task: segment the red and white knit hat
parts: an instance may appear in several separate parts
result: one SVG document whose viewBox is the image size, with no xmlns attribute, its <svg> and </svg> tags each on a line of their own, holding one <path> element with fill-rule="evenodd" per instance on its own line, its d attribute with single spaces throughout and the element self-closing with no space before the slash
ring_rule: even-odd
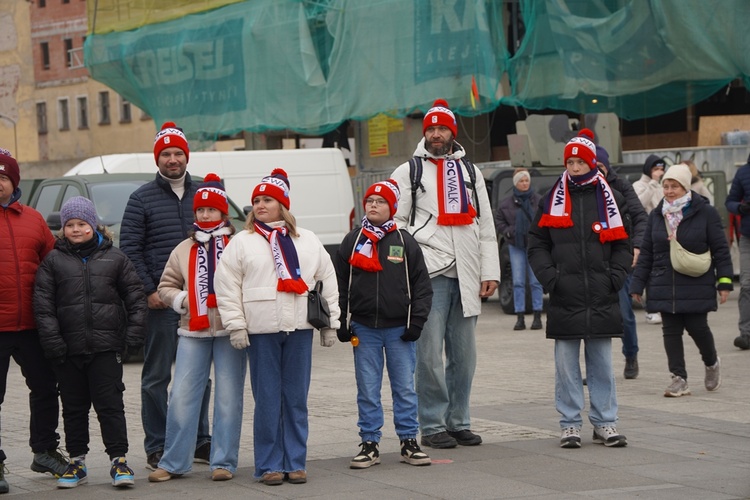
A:
<svg viewBox="0 0 750 500">
<path fill-rule="evenodd" d="M 204 181 L 198 189 L 194 197 L 193 204 L 193 212 L 197 211 L 198 208 L 205 207 L 211 207 L 217 209 L 224 215 L 228 215 L 228 204 L 226 192 L 219 176 L 214 173 L 209 173 L 205 176 Z"/>
<path fill-rule="evenodd" d="M 400 191 L 397 182 L 392 179 L 387 179 L 387 180 L 374 183 L 366 190 L 363 200 L 363 204 L 367 209 L 366 200 L 372 195 L 377 195 L 383 197 L 388 202 L 390 210 L 390 218 L 393 218 L 397 210 L 398 205 L 398 201 L 400 197 Z"/>
<path fill-rule="evenodd" d="M 252 193 L 251 201 L 261 195 L 269 196 L 275 199 L 289 210 L 290 206 L 289 192 L 290 186 L 287 173 L 283 169 L 277 168 L 271 171 L 271 175 L 263 178 L 260 184 L 255 187 Z"/>
<path fill-rule="evenodd" d="M 564 151 L 564 164 L 567 164 L 567 160 L 572 157 L 577 157 L 583 160 L 593 169 L 597 167 L 597 161 L 596 146 L 592 140 L 594 136 L 593 132 L 591 130 L 584 128 L 579 132 L 578 136 L 572 138 L 566 145 Z"/>
<path fill-rule="evenodd" d="M 455 116 L 452 111 L 448 108 L 448 104 L 444 99 L 439 99 L 433 102 L 433 107 L 429 109 L 423 120 L 423 134 L 429 127 L 442 125 L 450 129 L 455 139 L 457 135 L 457 124 Z"/>
<path fill-rule="evenodd" d="M 17 188 L 20 181 L 20 173 L 17 161 L 7 149 L 0 148 L 0 174 L 6 175 L 10 180 L 14 190 Z"/>
<path fill-rule="evenodd" d="M 158 166 L 158 159 L 162 150 L 171 147 L 176 147 L 180 149 L 185 153 L 187 162 L 189 159 L 189 146 L 185 135 L 182 129 L 178 128 L 174 122 L 165 122 L 162 126 L 160 131 L 156 134 L 154 144 L 154 154 L 155 160 Z"/>
</svg>

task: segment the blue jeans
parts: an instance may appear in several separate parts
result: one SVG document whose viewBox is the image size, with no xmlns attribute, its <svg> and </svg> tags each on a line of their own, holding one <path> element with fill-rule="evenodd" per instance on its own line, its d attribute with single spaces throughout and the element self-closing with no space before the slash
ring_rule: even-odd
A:
<svg viewBox="0 0 750 500">
<path fill-rule="evenodd" d="M 581 342 L 584 342 L 584 354 L 586 366 L 586 376 L 590 403 L 589 420 L 594 426 L 615 425 L 618 411 L 616 392 L 611 356 L 611 338 L 604 339 L 572 340 L 555 340 L 555 381 L 556 407 L 561 416 L 560 421 L 561 428 L 573 426 L 580 428 L 582 424 L 581 412 L 584 407 L 584 392 L 579 361 Z"/>
<path fill-rule="evenodd" d="M 422 435 L 427 436 L 448 430 L 455 431 L 470 429 L 470 415 L 469 406 L 471 387 L 476 364 L 476 348 L 474 331 L 477 317 L 463 317 L 458 279 L 440 276 L 431 279 L 433 291 L 432 307 L 417 346 L 416 388 L 418 397 L 418 416 Z M 444 348 L 446 361 L 444 368 L 443 357 Z"/>
<path fill-rule="evenodd" d="M 232 348 L 228 336 L 199 338 L 179 337 L 174 378 L 168 407 L 165 448 L 159 467 L 175 474 L 183 474 L 191 471 L 196 444 L 194 437 L 197 433 L 203 391 L 209 378 L 213 360 L 215 383 L 213 433 L 210 460 L 212 470 L 222 468 L 234 473 L 237 468 L 242 420 L 244 387 L 246 368 L 246 351 Z"/>
<path fill-rule="evenodd" d="M 525 301 L 526 297 L 526 278 L 528 277 L 531 290 L 532 304 L 533 311 L 543 311 L 543 288 L 537 279 L 528 261 L 526 249 L 509 244 L 508 247 L 511 265 L 513 285 L 514 301 L 514 308 L 516 313 L 525 313 L 526 309 Z"/>
<path fill-rule="evenodd" d="M 248 349 L 251 385 L 255 403 L 253 428 L 254 440 L 255 478 L 260 479 L 266 472 L 294 472 L 306 469 L 308 427 L 308 414 L 307 401 L 311 375 L 313 331 L 307 329 L 280 333 L 251 335 L 251 344 Z"/>
<path fill-rule="evenodd" d="M 164 449 L 167 415 L 168 387 L 171 380 L 171 371 L 177 348 L 177 333 L 179 314 L 170 309 L 149 309 L 147 317 L 147 330 L 144 349 L 144 360 L 141 379 L 142 421 L 145 434 L 144 447 L 147 455 Z M 201 446 L 211 440 L 209 432 L 208 411 L 210 396 L 210 379 L 204 389 L 196 446 Z"/>
<path fill-rule="evenodd" d="M 382 435 L 381 429 L 384 423 L 384 417 L 381 399 L 384 359 L 386 364 L 392 395 L 395 431 L 400 440 L 415 439 L 418 431 L 417 410 L 417 397 L 414 386 L 414 374 L 416 362 L 416 347 L 415 342 L 402 341 L 400 337 L 406 331 L 404 326 L 388 328 L 370 328 L 352 321 L 352 331 L 359 339 L 359 345 L 353 349 L 357 387 L 357 397 L 360 434 L 362 442 L 369 441 L 379 442 Z"/>
<path fill-rule="evenodd" d="M 632 298 L 629 293 L 630 286 L 632 279 L 632 272 L 626 278 L 623 288 L 619 292 L 619 302 L 623 323 L 624 335 L 622 339 L 622 353 L 626 359 L 635 358 L 639 350 L 638 343 L 636 325 L 636 320 L 632 305 Z"/>
</svg>

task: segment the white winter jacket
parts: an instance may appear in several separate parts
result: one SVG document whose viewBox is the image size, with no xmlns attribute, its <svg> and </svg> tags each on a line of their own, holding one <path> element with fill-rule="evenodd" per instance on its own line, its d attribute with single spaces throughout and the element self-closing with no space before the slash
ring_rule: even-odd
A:
<svg viewBox="0 0 750 500">
<path fill-rule="evenodd" d="M 397 182 L 400 189 L 400 198 L 395 219 L 399 226 L 410 232 L 420 244 L 431 279 L 454 267 L 459 280 L 464 317 L 478 316 L 481 311 L 481 281 L 500 281 L 500 270 L 498 249 L 492 211 L 484 180 L 480 171 L 475 166 L 476 186 L 472 188 L 466 165 L 462 162 L 464 179 L 469 189 L 469 200 L 474 203 L 473 190 L 477 189 L 480 216 L 471 225 L 451 226 L 437 224 L 438 210 L 438 189 L 437 166 L 426 158 L 436 158 L 425 149 L 423 137 L 413 156 L 422 158 L 422 173 L 421 182 L 426 192 L 418 191 L 414 226 L 409 226 L 412 202 L 409 162 L 402 164 L 390 176 Z M 466 154 L 461 147 L 457 152 L 443 157 L 447 159 L 460 159 Z"/>
<path fill-rule="evenodd" d="M 222 255 L 215 275 L 214 284 L 218 307 L 224 328 L 229 331 L 246 329 L 250 335 L 294 331 L 298 329 L 314 329 L 307 321 L 307 295 L 277 291 L 278 280 L 269 242 L 261 235 L 244 230 L 233 236 Z M 297 252 L 302 276 L 309 289 L 313 289 L 317 280 L 324 282 L 322 294 L 329 305 L 332 328 L 337 329 L 339 325 L 338 287 L 335 271 L 329 255 L 317 237 L 310 231 L 298 228 L 299 237 L 292 238 Z"/>
<path fill-rule="evenodd" d="M 663 189 L 659 181 L 656 181 L 646 174 L 642 174 L 639 180 L 635 181 L 632 186 L 643 206 L 647 214 L 651 212 L 661 201 L 663 198 Z"/>
</svg>

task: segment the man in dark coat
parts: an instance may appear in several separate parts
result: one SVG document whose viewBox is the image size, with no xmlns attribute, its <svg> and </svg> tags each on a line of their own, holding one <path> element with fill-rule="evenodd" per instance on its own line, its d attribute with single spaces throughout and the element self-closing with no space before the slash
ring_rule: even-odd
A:
<svg viewBox="0 0 750 500">
<path fill-rule="evenodd" d="M 618 294 L 631 268 L 632 258 L 628 238 L 619 209 L 623 202 L 622 196 L 611 188 L 597 168 L 595 144 L 585 136 L 586 130 L 566 144 L 564 154 L 566 170 L 544 198 L 529 234 L 528 256 L 532 269 L 550 295 L 546 336 L 555 340 L 555 396 L 557 410 L 560 414 L 561 448 L 579 448 L 581 444 L 582 411 L 584 406 L 584 393 L 579 360 L 581 339 L 584 345 L 590 404 L 589 420 L 594 427 L 593 442 L 616 447 L 627 445 L 627 439 L 617 432 L 617 400 L 611 360 L 611 337 L 622 337 L 622 322 Z"/>
<path fill-rule="evenodd" d="M 741 216 L 741 220 L 739 244 L 740 256 L 740 293 L 738 302 L 739 312 L 739 335 L 734 340 L 734 345 L 743 350 L 750 350 L 750 155 L 747 163 L 738 169 L 734 176 L 730 190 L 725 202 L 726 209 L 730 212 Z"/>
</svg>

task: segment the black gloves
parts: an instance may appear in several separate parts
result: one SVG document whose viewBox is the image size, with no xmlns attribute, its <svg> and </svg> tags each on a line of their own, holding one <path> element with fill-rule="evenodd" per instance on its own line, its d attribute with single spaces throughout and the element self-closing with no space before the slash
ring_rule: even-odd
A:
<svg viewBox="0 0 750 500">
<path fill-rule="evenodd" d="M 741 215 L 745 215 L 750 214 L 750 201 L 744 201 L 739 205 L 738 210 Z"/>
<path fill-rule="evenodd" d="M 352 334 L 351 329 L 346 327 L 347 326 L 341 326 L 337 331 L 337 336 L 340 342 L 345 343 L 350 342 L 353 335 Z"/>
<path fill-rule="evenodd" d="M 411 324 L 406 331 L 400 338 L 404 341 L 414 342 L 419 339 L 421 335 L 422 327 Z"/>
</svg>

